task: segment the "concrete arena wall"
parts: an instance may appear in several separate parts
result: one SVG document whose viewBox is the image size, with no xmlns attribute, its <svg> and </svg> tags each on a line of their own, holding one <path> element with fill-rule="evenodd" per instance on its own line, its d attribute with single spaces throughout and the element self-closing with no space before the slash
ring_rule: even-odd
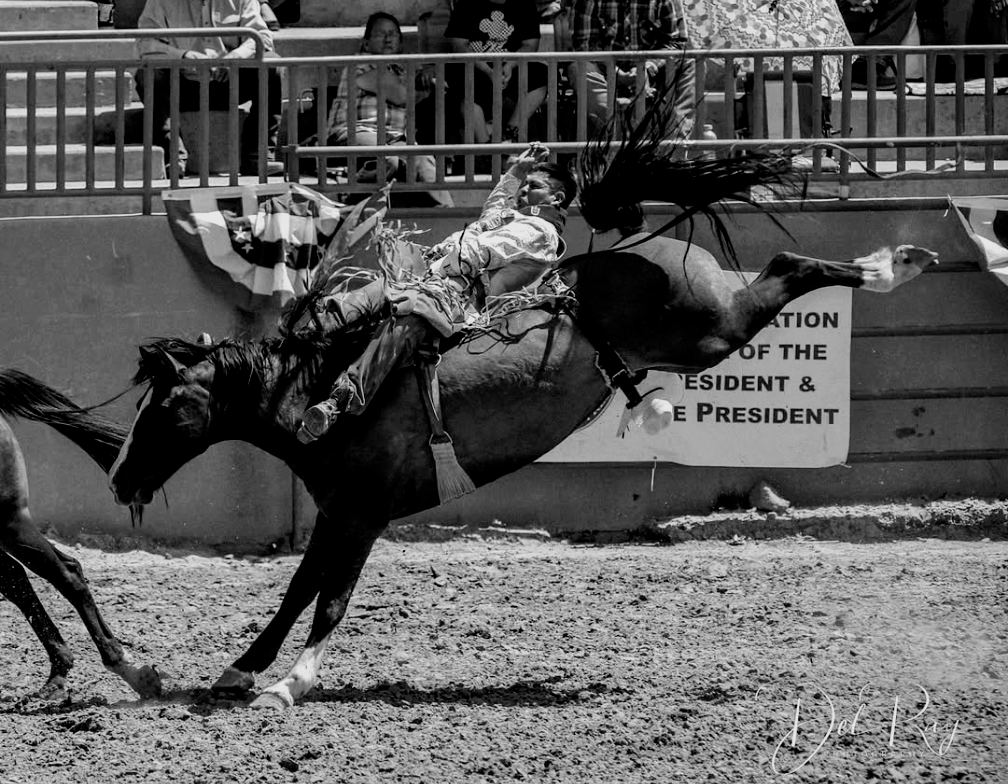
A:
<svg viewBox="0 0 1008 784">
<path fill-rule="evenodd" d="M 768 478 L 796 503 L 811 504 L 902 497 L 936 498 L 951 494 L 1003 495 L 1008 488 L 1008 465 L 999 454 L 1008 413 L 1002 391 L 986 399 L 982 388 L 1008 388 L 998 369 L 1007 348 L 1008 288 L 977 270 L 972 248 L 951 217 L 938 211 L 812 212 L 782 216 L 794 242 L 762 216 L 739 214 L 732 232 L 745 268 L 758 270 L 777 250 L 792 249 L 818 256 L 840 258 L 861 254 L 883 244 L 912 242 L 941 252 L 941 270 L 886 298 L 855 292 L 852 392 L 860 398 L 852 414 L 851 466 L 822 470 L 742 470 L 686 468 L 674 465 L 533 465 L 468 497 L 411 519 L 428 521 L 536 525 L 557 529 L 633 527 L 657 516 L 705 512 L 721 498 L 744 494 L 757 479 Z M 255 338 L 271 329 L 276 313 L 246 314 L 233 306 L 230 283 L 212 271 L 194 269 L 179 252 L 163 215 L 0 220 L 0 247 L 7 249 L 8 273 L 0 295 L 0 364 L 19 368 L 70 394 L 78 403 L 95 403 L 122 392 L 134 370 L 138 343 L 151 336 L 211 334 Z M 213 544 L 259 545 L 311 526 L 314 510 L 283 464 L 243 443 L 217 444 L 167 483 L 168 508 L 159 499 L 148 508 L 142 534 L 159 539 L 198 539 Z M 130 535 L 127 512 L 114 505 L 100 469 L 52 429 L 19 421 L 14 425 L 26 455 L 34 516 L 63 533 Z M 913 376 L 908 385 L 923 388 L 958 384 L 981 390 L 967 406 L 960 400 L 927 403 L 944 418 L 982 419 L 979 429 L 965 421 L 959 435 L 910 444 L 887 441 L 877 433 L 919 406 L 913 391 L 894 392 L 892 377 Z M 473 219 L 471 213 L 404 213 L 403 218 L 429 230 L 433 242 Z M 582 221 L 574 216 L 566 234 L 573 252 L 586 249 L 589 235 Z M 112 417 L 130 421 L 140 391 L 133 391 L 108 408 Z M 942 342 L 910 334 L 937 322 L 948 323 L 952 342 Z M 711 250 L 717 245 L 701 225 L 694 240 Z M 935 365 L 922 374 L 913 369 L 927 365 L 933 353 Z"/>
</svg>

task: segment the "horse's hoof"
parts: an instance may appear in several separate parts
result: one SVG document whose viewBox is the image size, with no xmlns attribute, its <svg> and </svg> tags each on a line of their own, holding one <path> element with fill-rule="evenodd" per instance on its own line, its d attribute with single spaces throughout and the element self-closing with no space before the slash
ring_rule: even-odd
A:
<svg viewBox="0 0 1008 784">
<path fill-rule="evenodd" d="M 38 690 L 19 699 L 16 704 L 18 708 L 24 708 L 31 704 L 42 703 L 53 705 L 64 704 L 70 702 L 70 696 L 66 678 L 60 674 L 52 677 Z"/>
<path fill-rule="evenodd" d="M 293 706 L 293 702 L 278 693 L 269 691 L 264 691 L 254 700 L 250 704 L 250 708 L 261 709 L 271 709 L 278 712 L 282 712 Z"/>
<path fill-rule="evenodd" d="M 145 665 L 134 669 L 125 676 L 125 680 L 141 698 L 146 699 L 156 698 L 162 696 L 162 683 L 160 675 L 152 665 Z"/>
<path fill-rule="evenodd" d="M 253 675 L 229 666 L 224 671 L 211 688 L 212 692 L 219 695 L 243 695 L 252 690 L 255 684 L 255 679 Z"/>
</svg>

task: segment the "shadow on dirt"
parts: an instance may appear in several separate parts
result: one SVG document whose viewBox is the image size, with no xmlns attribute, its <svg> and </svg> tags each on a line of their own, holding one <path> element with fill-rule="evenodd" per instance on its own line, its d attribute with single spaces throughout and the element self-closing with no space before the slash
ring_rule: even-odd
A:
<svg viewBox="0 0 1008 784">
<path fill-rule="evenodd" d="M 421 688 L 404 681 L 380 683 L 364 688 L 345 686 L 338 689 L 315 688 L 305 696 L 304 702 L 343 703 L 360 703 L 383 702 L 398 707 L 450 704 L 463 705 L 506 707 L 520 706 L 553 707 L 586 701 L 605 693 L 618 691 L 602 683 L 593 683 L 583 687 L 565 689 L 554 686 L 560 678 L 552 677 L 537 681 L 520 681 L 508 686 L 471 687 L 460 684 L 431 688 Z"/>
<path fill-rule="evenodd" d="M 334 688 L 315 687 L 305 696 L 301 703 L 336 703 L 340 704 L 383 703 L 398 707 L 438 705 L 460 705 L 510 707 L 553 707 L 588 701 L 601 695 L 625 690 L 611 687 L 603 683 L 593 683 L 579 688 L 561 688 L 555 685 L 560 678 L 551 677 L 537 681 L 522 681 L 506 686 L 471 687 L 459 684 L 430 688 L 422 688 L 404 681 L 379 683 L 362 688 L 350 685 Z M 243 698 L 218 696 L 207 688 L 179 690 L 167 693 L 160 702 L 186 708 L 191 714 L 204 715 L 218 711 L 247 708 L 257 694 L 253 692 Z"/>
<path fill-rule="evenodd" d="M 365 687 L 346 686 L 331 689 L 316 687 L 305 696 L 301 703 L 324 703 L 353 704 L 384 703 L 397 707 L 441 705 L 456 705 L 510 707 L 555 707 L 586 702 L 605 694 L 628 693 L 626 689 L 601 683 L 593 683 L 575 688 L 558 688 L 559 676 L 553 676 L 542 680 L 517 682 L 507 686 L 470 687 L 460 684 L 431 688 L 422 688 L 403 681 L 380 683 Z M 0 708 L 0 713 L 26 715 L 47 715 L 58 717 L 70 730 L 89 729 L 85 720 L 71 719 L 74 714 L 87 713 L 100 708 L 124 709 L 135 708 L 158 708 L 162 717 L 182 718 L 182 714 L 206 716 L 222 711 L 242 710 L 248 708 L 259 692 L 251 692 L 245 695 L 220 695 L 207 688 L 169 689 L 160 698 L 148 700 L 127 700 L 109 704 L 103 697 L 79 701 L 47 702 L 23 700 L 5 709 Z"/>
<path fill-rule="evenodd" d="M 91 697 L 80 700 L 69 698 L 54 700 L 34 694 L 29 694 L 12 701 L 0 704 L 0 714 L 32 716 L 57 716 L 106 707 L 109 701 L 103 697 Z"/>
</svg>

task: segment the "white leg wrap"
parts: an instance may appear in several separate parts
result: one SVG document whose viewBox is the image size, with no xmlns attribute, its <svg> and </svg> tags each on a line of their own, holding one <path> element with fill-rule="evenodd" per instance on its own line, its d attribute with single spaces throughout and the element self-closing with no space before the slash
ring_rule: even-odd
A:
<svg viewBox="0 0 1008 784">
<path fill-rule="evenodd" d="M 315 685 L 329 639 L 328 636 L 314 646 L 306 647 L 300 655 L 294 665 L 285 677 L 269 687 L 265 691 L 283 701 L 286 705 L 291 706 L 308 692 Z"/>
<path fill-rule="evenodd" d="M 885 248 L 867 256 L 854 259 L 853 263 L 861 269 L 863 280 L 861 289 L 880 293 L 890 292 L 896 284 L 893 268 L 893 254 L 891 249 Z"/>
</svg>

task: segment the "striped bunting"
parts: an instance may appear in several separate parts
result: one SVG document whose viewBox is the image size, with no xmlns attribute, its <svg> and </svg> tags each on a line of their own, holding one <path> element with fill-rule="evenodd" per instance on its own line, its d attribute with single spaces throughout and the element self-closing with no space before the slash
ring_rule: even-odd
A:
<svg viewBox="0 0 1008 784">
<path fill-rule="evenodd" d="M 314 270 L 321 260 L 326 246 L 350 209 L 306 187 L 292 183 L 268 183 L 247 186 L 166 190 L 162 195 L 172 233 L 186 258 L 196 266 L 209 264 L 223 271 L 240 287 L 239 305 L 248 311 L 271 306 L 281 307 L 292 298 L 303 295 L 309 289 Z"/>
</svg>

